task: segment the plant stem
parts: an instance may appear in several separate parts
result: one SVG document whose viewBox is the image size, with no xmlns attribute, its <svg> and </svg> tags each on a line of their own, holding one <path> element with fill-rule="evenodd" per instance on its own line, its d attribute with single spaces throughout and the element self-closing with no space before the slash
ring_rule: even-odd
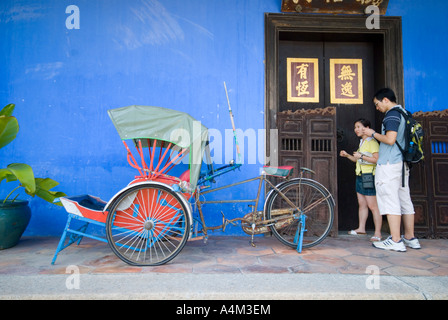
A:
<svg viewBox="0 0 448 320">
<path fill-rule="evenodd" d="M 7 203 L 6 202 L 11 195 L 14 191 L 21 187 L 21 185 L 18 186 L 11 191 L 6 197 L 3 202 L 3 203 Z M 13 203 L 14 201 L 17 197 L 18 195 L 12 200 Z"/>
</svg>

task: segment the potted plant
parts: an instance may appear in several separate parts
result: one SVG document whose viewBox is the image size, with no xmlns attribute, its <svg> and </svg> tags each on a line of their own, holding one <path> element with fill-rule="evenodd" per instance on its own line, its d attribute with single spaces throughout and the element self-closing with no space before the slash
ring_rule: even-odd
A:
<svg viewBox="0 0 448 320">
<path fill-rule="evenodd" d="M 26 200 L 18 200 L 18 189 L 23 188 L 25 193 L 33 197 L 37 196 L 51 203 L 54 199 L 66 195 L 61 192 L 49 191 L 54 187 L 58 185 L 59 183 L 49 178 L 35 178 L 33 170 L 29 165 L 21 163 L 11 163 L 5 168 L 0 168 L 0 188 L 4 187 L 6 183 L 12 182 L 16 182 L 12 190 L 6 195 L 5 199 L 0 199 L 0 249 L 5 249 L 16 245 L 27 226 L 31 217 L 31 211 Z M 9 104 L 0 111 L 0 149 L 7 145 L 15 139 L 19 129 L 18 121 L 12 114 L 15 107 L 15 104 Z M 0 159 L 5 159 L 5 157 L 0 157 Z"/>
</svg>

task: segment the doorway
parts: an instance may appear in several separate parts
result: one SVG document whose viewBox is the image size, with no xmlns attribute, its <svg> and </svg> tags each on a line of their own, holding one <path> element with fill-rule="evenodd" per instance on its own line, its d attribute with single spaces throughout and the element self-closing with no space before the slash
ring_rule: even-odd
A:
<svg viewBox="0 0 448 320">
<path fill-rule="evenodd" d="M 382 29 L 373 31 L 366 28 L 364 17 L 349 17 L 266 14 L 266 128 L 279 129 L 279 138 L 284 139 L 282 129 L 292 120 L 284 114 L 297 114 L 301 110 L 323 110 L 330 108 L 336 109 L 336 115 L 321 116 L 321 121 L 330 121 L 335 118 L 335 127 L 333 131 L 336 147 L 327 149 L 321 156 L 330 159 L 327 163 L 334 163 L 335 172 L 328 170 L 331 174 L 327 185 L 335 197 L 337 204 L 335 230 L 349 230 L 357 227 L 358 217 L 358 210 L 354 180 L 355 180 L 354 164 L 347 159 L 339 157 L 340 150 L 345 150 L 350 153 L 358 148 L 359 140 L 353 132 L 354 121 L 362 117 L 371 121 L 373 129 L 380 130 L 382 115 L 376 112 L 371 100 L 375 91 L 381 87 L 388 86 L 394 89 L 400 99 L 403 93 L 402 85 L 401 18 L 385 17 L 381 20 Z M 300 99 L 298 91 L 292 94 L 292 90 L 302 90 L 294 83 L 291 87 L 291 69 L 297 70 L 300 64 L 292 65 L 290 61 L 301 61 L 313 66 L 314 78 L 302 87 L 308 95 Z M 356 92 L 350 91 L 352 87 L 345 90 L 347 100 L 337 96 L 342 84 L 337 82 L 336 67 L 339 63 L 350 70 L 349 74 L 359 76 L 354 70 L 361 71 L 356 88 Z M 292 162 L 290 149 L 285 153 L 280 146 L 277 155 L 279 165 L 284 165 L 284 161 Z M 297 153 L 297 157 L 308 159 L 313 150 L 302 149 L 302 154 Z M 326 180 L 327 172 L 323 176 L 315 178 Z M 373 224 L 370 217 L 368 227 L 372 228 Z M 306 160 L 301 160 L 297 163 L 306 164 Z M 391 38 L 390 30 L 396 31 Z M 288 123 L 281 123 L 281 119 L 285 119 Z M 269 142 L 266 149 L 270 152 Z M 390 63 L 399 63 L 392 67 Z M 265 141 L 270 141 L 269 135 Z"/>
</svg>

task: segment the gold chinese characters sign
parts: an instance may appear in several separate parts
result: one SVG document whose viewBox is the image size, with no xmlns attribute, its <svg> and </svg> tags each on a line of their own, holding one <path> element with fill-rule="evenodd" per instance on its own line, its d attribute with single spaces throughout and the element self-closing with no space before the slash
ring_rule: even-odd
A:
<svg viewBox="0 0 448 320">
<path fill-rule="evenodd" d="M 282 12 L 309 13 L 314 13 L 349 14 L 365 14 L 366 7 L 373 6 L 378 7 L 381 15 L 385 15 L 387 10 L 389 0 L 282 0 L 282 4 L 281 8 Z"/>
<path fill-rule="evenodd" d="M 319 102 L 319 80 L 318 59 L 312 58 L 287 58 L 287 102 L 302 102 L 315 103 Z"/>
<path fill-rule="evenodd" d="M 330 95 L 332 104 L 363 104 L 363 82 L 362 63 L 362 59 L 330 59 Z"/>
</svg>

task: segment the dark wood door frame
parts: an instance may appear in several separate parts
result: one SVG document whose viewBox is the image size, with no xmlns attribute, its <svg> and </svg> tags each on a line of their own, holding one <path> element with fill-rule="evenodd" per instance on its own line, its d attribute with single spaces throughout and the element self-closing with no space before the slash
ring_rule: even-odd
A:
<svg viewBox="0 0 448 320">
<path fill-rule="evenodd" d="M 276 129 L 276 115 L 278 111 L 278 58 L 279 36 L 280 32 L 298 32 L 311 35 L 324 34 L 338 36 L 343 35 L 347 36 L 374 35 L 380 38 L 382 48 L 377 48 L 384 57 L 383 68 L 376 69 L 377 77 L 376 86 L 380 87 L 385 86 L 391 87 L 395 92 L 399 103 L 405 106 L 404 97 L 403 66 L 401 17 L 380 17 L 380 29 L 367 30 L 366 23 L 367 16 L 340 16 L 318 15 L 265 13 L 265 57 L 266 61 L 265 82 L 265 126 L 267 134 L 266 141 L 266 155 L 276 156 L 274 150 L 271 154 L 270 145 L 270 129 Z"/>
</svg>

